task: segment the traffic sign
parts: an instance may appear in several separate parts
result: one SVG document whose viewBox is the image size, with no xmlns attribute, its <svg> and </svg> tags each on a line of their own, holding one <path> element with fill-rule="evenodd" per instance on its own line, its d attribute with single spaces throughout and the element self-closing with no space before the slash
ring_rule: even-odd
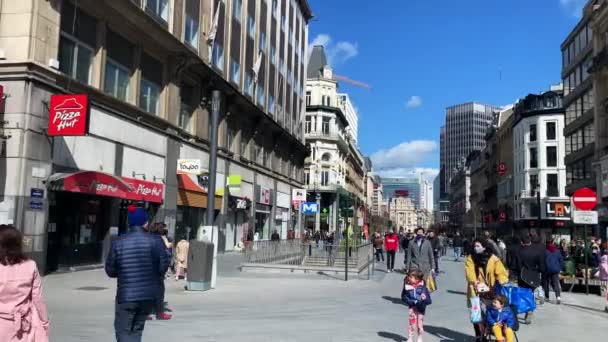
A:
<svg viewBox="0 0 608 342">
<path fill-rule="evenodd" d="M 574 193 L 572 197 L 572 201 L 575 207 L 579 210 L 584 211 L 588 211 L 592 210 L 596 207 L 597 203 L 597 197 L 596 193 L 592 189 L 586 188 L 581 188 Z"/>
<path fill-rule="evenodd" d="M 498 166 L 498 172 L 501 177 L 505 176 L 507 173 L 507 167 L 505 163 L 503 162 L 501 162 Z"/>
<path fill-rule="evenodd" d="M 574 211 L 573 216 L 573 220 L 574 224 L 580 224 L 591 225 L 598 224 L 598 212 L 596 211 Z"/>
<path fill-rule="evenodd" d="M 302 204 L 302 213 L 305 214 L 316 214 L 318 211 L 318 206 L 316 202 L 306 202 Z"/>
</svg>

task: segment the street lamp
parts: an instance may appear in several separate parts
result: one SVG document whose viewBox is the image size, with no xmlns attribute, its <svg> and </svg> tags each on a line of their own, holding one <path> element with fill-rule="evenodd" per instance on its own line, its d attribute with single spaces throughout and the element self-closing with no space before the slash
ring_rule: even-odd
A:
<svg viewBox="0 0 608 342">
<path fill-rule="evenodd" d="M 541 216 L 541 204 L 540 187 L 540 183 L 536 183 L 536 187 L 535 189 L 536 193 L 536 197 L 537 209 L 538 210 L 537 215 L 537 229 L 539 229 L 540 231 L 542 219 Z"/>
</svg>

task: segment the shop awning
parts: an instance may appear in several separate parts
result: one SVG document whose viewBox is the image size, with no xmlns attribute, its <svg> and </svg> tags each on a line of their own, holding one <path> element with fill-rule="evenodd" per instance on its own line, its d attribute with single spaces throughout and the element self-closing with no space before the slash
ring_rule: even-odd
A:
<svg viewBox="0 0 608 342">
<path fill-rule="evenodd" d="M 157 203 L 163 203 L 163 198 L 164 188 L 163 184 L 156 183 L 135 179 L 123 178 L 105 173 L 93 171 L 83 171 L 72 173 L 56 173 L 49 177 L 47 184 L 50 191 L 57 191 L 70 192 L 110 197 L 138 201 L 143 201 Z"/>
<path fill-rule="evenodd" d="M 185 206 L 203 208 L 207 208 L 208 204 L 207 192 L 207 188 L 199 183 L 196 175 L 192 175 L 183 173 L 178 173 L 177 176 L 179 192 L 178 191 L 177 206 Z M 221 208 L 222 204 L 222 197 L 215 193 L 215 206 L 216 210 Z"/>
<path fill-rule="evenodd" d="M 193 177 L 197 177 L 194 175 L 186 174 L 182 173 L 178 173 L 177 175 L 178 181 L 178 185 L 180 189 L 191 191 L 203 193 L 207 193 L 207 189 L 200 185 L 199 184 Z"/>
</svg>

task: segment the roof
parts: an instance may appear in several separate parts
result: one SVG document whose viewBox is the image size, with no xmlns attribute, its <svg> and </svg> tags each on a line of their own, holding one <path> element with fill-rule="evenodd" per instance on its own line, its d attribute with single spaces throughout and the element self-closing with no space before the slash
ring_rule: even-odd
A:
<svg viewBox="0 0 608 342">
<path fill-rule="evenodd" d="M 300 6 L 300 8 L 304 17 L 307 22 L 314 17 L 314 13 L 313 15 L 312 10 L 307 0 L 299 0 L 297 1 Z"/>
<path fill-rule="evenodd" d="M 317 78 L 321 77 L 323 68 L 328 65 L 326 56 L 324 48 L 322 45 L 315 45 L 313 48 L 309 59 L 307 71 L 307 78 Z"/>
</svg>

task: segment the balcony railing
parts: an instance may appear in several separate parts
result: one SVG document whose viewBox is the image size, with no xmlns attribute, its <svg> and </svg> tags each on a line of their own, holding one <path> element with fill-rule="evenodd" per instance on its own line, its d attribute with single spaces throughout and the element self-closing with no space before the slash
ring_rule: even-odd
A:
<svg viewBox="0 0 608 342">
<path fill-rule="evenodd" d="M 304 134 L 306 140 L 328 140 L 337 142 L 343 146 L 343 147 L 348 148 L 348 144 L 346 140 L 343 136 L 336 132 L 327 132 L 311 131 L 309 132 Z"/>
</svg>

